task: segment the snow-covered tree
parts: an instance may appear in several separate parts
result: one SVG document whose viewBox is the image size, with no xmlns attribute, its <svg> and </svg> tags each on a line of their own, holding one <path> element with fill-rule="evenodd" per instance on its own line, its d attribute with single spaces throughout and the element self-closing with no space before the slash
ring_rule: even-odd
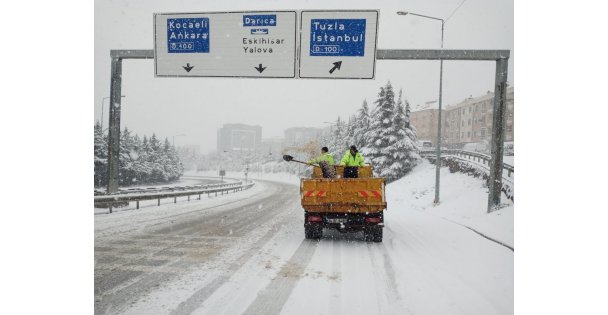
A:
<svg viewBox="0 0 608 315">
<path fill-rule="evenodd" d="M 379 170 L 380 176 L 386 177 L 389 182 L 393 181 L 402 177 L 408 173 L 420 160 L 420 158 L 417 147 L 415 144 L 415 136 L 411 138 L 413 134 L 406 125 L 407 117 L 402 101 L 402 92 L 400 91 L 392 123 L 388 133 L 389 140 L 388 145 L 383 151 L 386 158 L 385 166 Z"/>
<path fill-rule="evenodd" d="M 355 140 L 355 133 L 357 126 L 357 119 L 356 115 L 351 115 L 349 118 L 346 128 L 345 143 L 349 146 L 355 143 L 354 138 Z"/>
<path fill-rule="evenodd" d="M 94 127 L 94 185 L 100 187 L 107 183 L 107 161 L 108 155 L 107 150 L 108 146 L 107 142 L 107 138 L 104 134 L 101 126 L 99 122 L 97 122 Z"/>
<path fill-rule="evenodd" d="M 371 117 L 370 127 L 365 136 L 366 147 L 360 149 L 368 163 L 372 164 L 378 174 L 382 174 L 382 171 L 390 167 L 393 161 L 387 154 L 386 148 L 396 141 L 396 136 L 391 134 L 395 132 L 391 129 L 395 110 L 395 96 L 390 80 L 385 86 L 380 88 L 377 100 L 375 102 L 376 106 Z"/>
<path fill-rule="evenodd" d="M 134 135 L 126 128 L 121 132 L 119 158 L 119 185 L 130 185 L 134 183 L 151 183 L 164 182 L 176 180 L 183 174 L 183 165 L 174 147 L 165 139 L 164 145 L 160 143 L 154 134 L 149 138 L 144 135 L 142 142 L 138 135 Z M 103 186 L 107 184 L 107 139 L 101 130 L 101 125 L 95 124 L 95 186 Z"/>
<path fill-rule="evenodd" d="M 345 150 L 348 145 L 345 138 L 347 134 L 346 124 L 338 117 L 335 124 L 332 128 L 333 128 L 332 136 L 330 142 L 329 148 L 329 152 L 334 156 L 334 159 L 340 159 Z"/>
<path fill-rule="evenodd" d="M 359 110 L 355 122 L 353 140 L 353 144 L 359 148 L 364 148 L 367 146 L 367 142 L 365 140 L 365 136 L 370 126 L 370 115 L 368 105 L 366 100 L 364 100 L 362 106 Z"/>
</svg>

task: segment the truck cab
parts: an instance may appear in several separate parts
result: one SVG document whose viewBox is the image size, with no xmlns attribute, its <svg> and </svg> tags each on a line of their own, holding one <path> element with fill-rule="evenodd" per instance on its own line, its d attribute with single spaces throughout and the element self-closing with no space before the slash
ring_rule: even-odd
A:
<svg viewBox="0 0 608 315">
<path fill-rule="evenodd" d="M 363 166 L 358 168 L 358 178 L 344 178 L 344 166 L 335 166 L 337 177 L 333 178 L 324 178 L 320 167 L 315 167 L 310 178 L 302 178 L 300 183 L 301 203 L 304 210 L 304 221 L 305 237 L 309 239 L 321 238 L 323 234 L 323 229 L 335 229 L 341 232 L 350 232 L 363 231 L 366 241 L 382 242 L 384 222 L 383 212 L 387 207 L 385 195 L 385 178 L 373 177 L 373 170 L 371 166 Z"/>
</svg>

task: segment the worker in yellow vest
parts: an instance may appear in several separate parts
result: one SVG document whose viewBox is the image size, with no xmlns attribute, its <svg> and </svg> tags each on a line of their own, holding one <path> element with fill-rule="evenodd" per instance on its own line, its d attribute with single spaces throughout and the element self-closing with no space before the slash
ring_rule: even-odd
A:
<svg viewBox="0 0 608 315">
<path fill-rule="evenodd" d="M 364 159 L 362 155 L 357 150 L 356 146 L 352 145 L 348 151 L 344 155 L 340 162 L 340 166 L 345 166 L 344 171 L 344 178 L 358 178 L 358 166 L 364 166 Z"/>
<path fill-rule="evenodd" d="M 323 147 L 321 150 L 321 154 L 319 157 L 312 159 L 308 161 L 308 164 L 317 164 L 322 161 L 326 161 L 328 164 L 333 166 L 334 164 L 334 157 L 329 152 L 328 154 L 328 149 L 327 147 Z"/>
</svg>

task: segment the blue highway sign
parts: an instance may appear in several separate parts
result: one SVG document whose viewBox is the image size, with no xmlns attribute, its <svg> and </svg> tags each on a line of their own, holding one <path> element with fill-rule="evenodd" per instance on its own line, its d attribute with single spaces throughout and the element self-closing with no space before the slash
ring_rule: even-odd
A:
<svg viewBox="0 0 608 315">
<path fill-rule="evenodd" d="M 312 19 L 310 23 L 310 56 L 364 56 L 365 50 L 365 43 L 366 19 Z"/>
<path fill-rule="evenodd" d="M 167 43 L 168 53 L 209 53 L 209 18 L 169 18 L 167 21 Z"/>
</svg>

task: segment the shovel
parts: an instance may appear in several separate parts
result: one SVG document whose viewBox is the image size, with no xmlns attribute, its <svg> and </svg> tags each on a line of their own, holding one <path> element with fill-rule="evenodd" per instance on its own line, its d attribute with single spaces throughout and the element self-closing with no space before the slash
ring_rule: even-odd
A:
<svg viewBox="0 0 608 315">
<path fill-rule="evenodd" d="M 320 163 L 316 164 L 310 164 L 297 160 L 295 160 L 292 156 L 288 155 L 283 155 L 283 159 L 286 161 L 291 162 L 296 162 L 307 165 L 308 166 L 313 166 L 320 167 L 321 169 L 323 178 L 336 178 L 336 173 L 335 169 L 333 165 L 329 165 L 326 161 L 321 161 Z"/>
<path fill-rule="evenodd" d="M 309 164 L 305 162 L 297 160 L 296 160 L 290 155 L 283 155 L 283 159 L 288 162 L 296 162 L 310 166 L 311 164 Z M 317 164 L 313 164 L 312 165 L 316 165 Z"/>
</svg>

